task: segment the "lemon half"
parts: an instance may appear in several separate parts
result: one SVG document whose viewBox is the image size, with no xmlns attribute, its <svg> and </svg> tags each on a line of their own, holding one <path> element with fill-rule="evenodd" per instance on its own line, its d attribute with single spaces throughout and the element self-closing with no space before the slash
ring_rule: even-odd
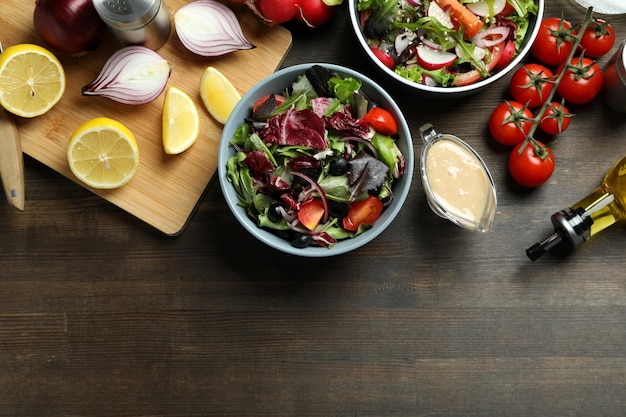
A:
<svg viewBox="0 0 626 417">
<path fill-rule="evenodd" d="M 203 102 L 208 111 L 215 120 L 222 124 L 225 124 L 230 114 L 235 106 L 241 98 L 239 93 L 225 75 L 213 67 L 207 67 L 203 73 L 201 80 L 201 86 L 200 91 Z"/>
<path fill-rule="evenodd" d="M 200 124 L 198 112 L 194 103 L 190 96 L 183 91 L 175 87 L 171 86 L 167 90 L 164 102 L 164 106 L 162 116 L 162 138 L 164 151 L 169 154 L 178 154 L 186 150 L 194 144 L 199 136 Z"/>
<path fill-rule="evenodd" d="M 67 150 L 68 163 L 71 170 L 78 179 L 91 187 L 101 189 L 110 189 L 117 188 L 129 182 L 136 174 L 139 163 L 139 154 L 137 142 L 130 130 L 121 123 L 110 118 L 100 117 L 88 121 L 77 128 L 70 139 Z"/>
<path fill-rule="evenodd" d="M 16 115 L 27 118 L 35 117 L 43 114 L 50 110 L 61 98 L 64 94 L 66 82 L 64 69 L 56 57 L 48 50 L 39 46 L 31 44 L 19 44 L 8 47 L 0 55 L 0 104 L 7 110 Z"/>
</svg>

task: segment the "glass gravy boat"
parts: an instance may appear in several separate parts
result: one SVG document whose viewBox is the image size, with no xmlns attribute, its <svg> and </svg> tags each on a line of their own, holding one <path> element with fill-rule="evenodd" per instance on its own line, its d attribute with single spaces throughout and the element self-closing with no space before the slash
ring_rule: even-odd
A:
<svg viewBox="0 0 626 417">
<path fill-rule="evenodd" d="M 422 181 L 428 203 L 434 213 L 465 229 L 482 233 L 487 232 L 491 229 L 496 212 L 497 202 L 496 191 L 494 181 L 486 165 L 480 156 L 465 142 L 452 134 L 440 134 L 436 132 L 432 124 L 425 124 L 419 128 L 421 138 L 424 142 L 420 159 Z"/>
</svg>

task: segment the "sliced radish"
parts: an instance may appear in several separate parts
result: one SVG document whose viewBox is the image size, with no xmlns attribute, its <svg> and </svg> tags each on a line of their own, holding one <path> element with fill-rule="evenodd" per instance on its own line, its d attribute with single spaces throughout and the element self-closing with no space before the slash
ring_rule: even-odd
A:
<svg viewBox="0 0 626 417">
<path fill-rule="evenodd" d="M 485 48 L 480 48 L 482 47 L 474 46 L 473 56 L 475 60 L 479 61 L 483 60 L 486 55 L 487 51 Z M 457 44 L 455 48 L 455 52 L 459 58 L 466 58 L 465 54 L 462 48 Z"/>
<path fill-rule="evenodd" d="M 428 70 L 436 70 L 444 67 L 448 67 L 456 60 L 457 56 L 456 54 L 444 51 L 435 50 L 423 45 L 421 45 L 416 48 L 418 61 L 422 67 Z"/>
<path fill-rule="evenodd" d="M 427 16 L 432 17 L 438 20 L 441 24 L 450 29 L 454 29 L 454 25 L 449 14 L 440 7 L 435 1 L 431 1 L 427 11 Z"/>
<path fill-rule="evenodd" d="M 506 0 L 484 0 L 473 3 L 466 4 L 466 7 L 472 11 L 475 14 L 479 16 L 494 16 L 500 13 L 505 9 L 507 2 Z"/>
</svg>

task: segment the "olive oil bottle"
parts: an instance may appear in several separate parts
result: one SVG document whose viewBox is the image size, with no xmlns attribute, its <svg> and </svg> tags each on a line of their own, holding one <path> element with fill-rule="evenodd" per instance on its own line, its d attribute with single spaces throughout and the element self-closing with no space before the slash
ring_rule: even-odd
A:
<svg viewBox="0 0 626 417">
<path fill-rule="evenodd" d="M 527 256 L 534 261 L 553 248 L 560 247 L 572 251 L 593 236 L 612 225 L 626 220 L 626 157 L 622 157 L 606 174 L 600 186 L 587 196 L 577 203 L 552 215 L 551 219 L 555 232 L 542 241 L 526 249 Z"/>
</svg>

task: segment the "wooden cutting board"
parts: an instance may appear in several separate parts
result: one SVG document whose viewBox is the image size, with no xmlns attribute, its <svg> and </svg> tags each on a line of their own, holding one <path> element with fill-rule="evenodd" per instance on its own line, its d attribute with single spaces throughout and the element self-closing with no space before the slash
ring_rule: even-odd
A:
<svg viewBox="0 0 626 417">
<path fill-rule="evenodd" d="M 49 113 L 33 119 L 16 118 L 24 152 L 81 185 L 68 168 L 66 156 L 66 147 L 72 132 L 82 123 L 92 118 L 103 116 L 119 120 L 133 132 L 139 144 L 140 160 L 139 171 L 129 184 L 113 190 L 90 190 L 168 235 L 175 235 L 182 232 L 217 168 L 218 147 L 222 126 L 211 118 L 201 101 L 199 89 L 201 75 L 207 66 L 213 66 L 226 75 L 242 95 L 256 83 L 276 70 L 291 46 L 291 33 L 280 26 L 268 27 L 244 5 L 224 1 L 237 15 L 247 39 L 255 45 L 255 49 L 238 51 L 219 57 L 208 58 L 196 56 L 185 49 L 176 36 L 173 23 L 169 41 L 158 52 L 172 65 L 172 72 L 168 85 L 175 86 L 188 93 L 195 101 L 201 117 L 201 132 L 197 142 L 188 150 L 178 155 L 168 155 L 164 153 L 161 140 L 161 118 L 164 94 L 151 103 L 139 106 L 123 105 L 101 97 L 82 97 L 81 88 L 95 78 L 110 55 L 121 45 L 108 33 L 103 43 L 96 51 L 77 57 L 54 51 L 65 68 L 67 81 L 66 91 L 60 102 Z M 0 40 L 4 48 L 19 43 L 33 43 L 45 46 L 34 31 L 33 22 L 34 0 L 2 0 L 0 23 Z M 171 14 L 190 1 L 182 0 L 164 0 Z"/>
</svg>

